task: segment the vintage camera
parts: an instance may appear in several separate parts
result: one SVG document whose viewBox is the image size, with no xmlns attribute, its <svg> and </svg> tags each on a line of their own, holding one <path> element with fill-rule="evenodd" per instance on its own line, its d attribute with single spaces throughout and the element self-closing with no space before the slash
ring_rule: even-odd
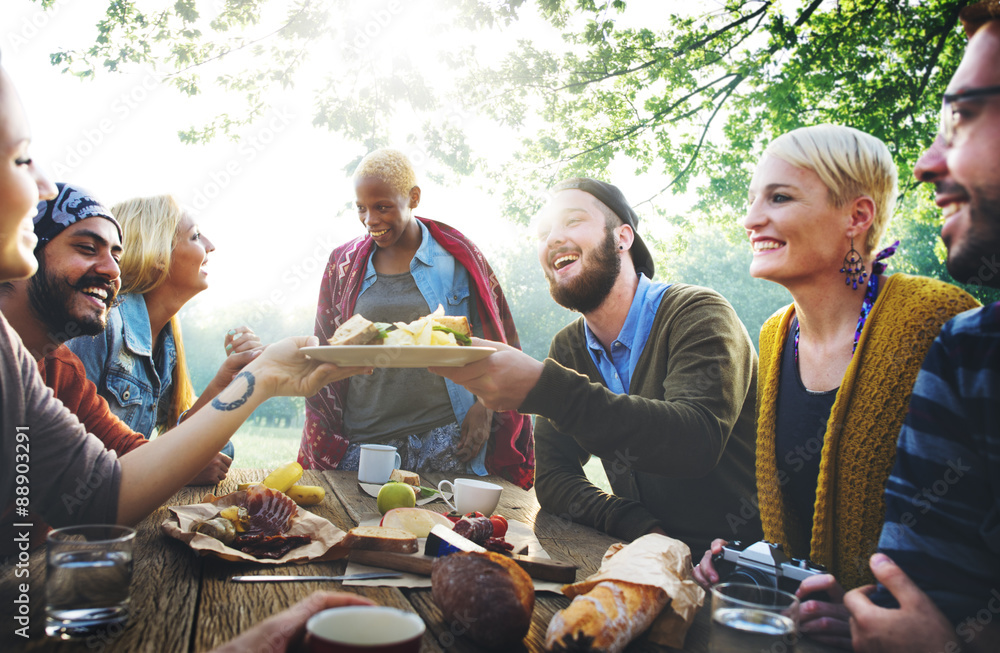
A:
<svg viewBox="0 0 1000 653">
<path fill-rule="evenodd" d="M 713 556 L 712 560 L 721 582 L 736 582 L 750 584 L 760 587 L 774 588 L 794 593 L 804 579 L 813 575 L 828 573 L 824 566 L 812 563 L 805 559 L 790 558 L 784 553 L 781 545 L 762 540 L 751 544 L 744 544 L 738 541 L 731 542 L 723 548 L 722 552 Z"/>
</svg>

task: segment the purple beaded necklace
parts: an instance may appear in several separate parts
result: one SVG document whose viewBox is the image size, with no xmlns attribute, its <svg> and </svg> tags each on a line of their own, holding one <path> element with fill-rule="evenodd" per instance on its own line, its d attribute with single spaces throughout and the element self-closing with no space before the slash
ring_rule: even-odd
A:
<svg viewBox="0 0 1000 653">
<path fill-rule="evenodd" d="M 873 270 L 868 282 L 859 318 L 857 324 L 853 340 L 852 355 L 856 348 L 867 319 L 878 295 L 878 277 L 886 271 L 888 265 L 882 262 L 892 256 L 896 251 L 900 243 L 898 240 L 878 253 L 872 265 Z M 798 320 L 796 321 L 793 348 L 795 360 L 798 363 L 798 353 L 800 333 Z"/>
</svg>

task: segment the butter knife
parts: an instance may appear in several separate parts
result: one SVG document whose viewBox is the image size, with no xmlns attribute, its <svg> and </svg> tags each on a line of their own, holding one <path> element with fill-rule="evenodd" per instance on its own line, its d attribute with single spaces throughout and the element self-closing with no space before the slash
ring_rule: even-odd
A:
<svg viewBox="0 0 1000 653">
<path fill-rule="evenodd" d="M 255 575 L 235 576 L 231 578 L 231 582 L 240 582 L 244 583 L 263 582 L 331 581 L 354 580 L 376 579 L 387 578 L 400 578 L 402 574 L 390 572 L 369 572 L 355 574 L 331 576 L 325 575 Z"/>
</svg>

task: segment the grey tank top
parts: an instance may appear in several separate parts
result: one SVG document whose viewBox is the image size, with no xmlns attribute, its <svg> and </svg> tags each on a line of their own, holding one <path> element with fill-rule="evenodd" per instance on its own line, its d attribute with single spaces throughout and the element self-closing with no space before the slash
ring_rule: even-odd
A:
<svg viewBox="0 0 1000 653">
<path fill-rule="evenodd" d="M 370 442 L 423 432 L 456 421 L 444 379 L 423 369 L 401 369 L 377 368 L 371 376 L 360 375 L 351 378 L 345 407 L 344 420 L 346 432 L 351 442 Z M 376 281 L 359 296 L 354 312 L 374 322 L 410 322 L 431 312 L 411 274 L 405 273 L 396 275 L 379 274 Z"/>
</svg>

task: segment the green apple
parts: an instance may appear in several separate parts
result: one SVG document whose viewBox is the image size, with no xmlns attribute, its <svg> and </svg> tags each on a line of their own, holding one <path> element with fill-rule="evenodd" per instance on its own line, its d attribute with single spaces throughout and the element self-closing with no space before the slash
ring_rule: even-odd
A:
<svg viewBox="0 0 1000 653">
<path fill-rule="evenodd" d="M 414 491 L 410 485 L 404 483 L 394 482 L 388 482 L 381 487 L 377 496 L 377 506 L 380 514 L 384 514 L 390 510 L 397 508 L 413 508 L 416 504 L 416 497 Z"/>
</svg>

